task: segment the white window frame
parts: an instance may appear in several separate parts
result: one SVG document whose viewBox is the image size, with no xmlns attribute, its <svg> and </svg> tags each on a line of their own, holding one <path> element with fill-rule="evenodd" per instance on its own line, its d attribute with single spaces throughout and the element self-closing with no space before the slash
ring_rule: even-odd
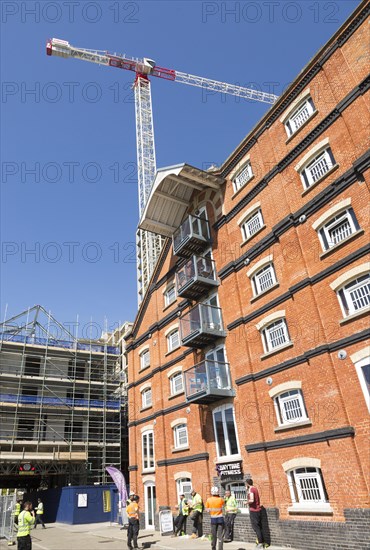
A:
<svg viewBox="0 0 370 550">
<path fill-rule="evenodd" d="M 176 287 L 175 283 L 174 283 L 167 287 L 167 288 L 164 293 L 165 307 L 166 307 L 174 303 L 175 302 L 177 297 L 176 292 Z M 173 293 L 173 294 L 170 293 L 174 292 Z"/>
<path fill-rule="evenodd" d="M 252 283 L 253 293 L 255 297 L 266 292 L 276 284 L 277 280 L 273 262 L 269 262 L 260 268 L 252 277 Z M 271 281 L 272 281 L 270 286 L 262 290 L 261 285 L 260 278 L 263 272 L 267 271 L 268 269 L 271 274 Z"/>
<path fill-rule="evenodd" d="M 277 420 L 279 426 L 294 426 L 294 424 L 302 422 L 308 419 L 307 413 L 304 401 L 302 390 L 299 388 L 289 388 L 278 394 L 274 398 L 274 404 Z M 289 419 L 284 416 L 285 409 L 284 408 L 284 404 L 295 400 L 297 400 L 301 412 L 301 416 L 293 419 Z"/>
<path fill-rule="evenodd" d="M 191 493 L 193 488 L 192 486 L 192 482 L 190 478 L 184 477 L 185 478 L 180 478 L 176 480 L 177 497 L 180 498 L 180 494 L 184 494 L 185 495 L 185 499 L 190 499 L 191 497 Z"/>
<path fill-rule="evenodd" d="M 318 229 L 318 234 L 319 238 L 323 251 L 326 251 L 334 247 L 343 241 L 347 239 L 351 235 L 358 231 L 359 227 L 355 214 L 352 208 L 348 208 L 339 212 L 338 212 L 329 220 Z M 336 242 L 331 241 L 331 236 L 330 232 L 332 228 L 344 221 L 346 218 L 350 228 L 350 233 L 342 238 Z"/>
<path fill-rule="evenodd" d="M 171 395 L 177 395 L 184 392 L 184 379 L 182 371 L 176 371 L 170 378 L 170 385 Z M 176 389 L 176 379 L 181 381 L 181 387 L 180 389 Z"/>
<path fill-rule="evenodd" d="M 304 166 L 301 170 L 300 174 L 304 189 L 306 190 L 308 189 L 317 183 L 329 173 L 330 171 L 336 164 L 333 154 L 329 145 L 327 147 L 314 155 Z M 326 171 L 314 177 L 312 170 L 323 160 L 327 168 Z"/>
<path fill-rule="evenodd" d="M 240 227 L 242 234 L 243 241 L 247 241 L 248 240 L 258 233 L 263 227 L 264 226 L 264 222 L 261 208 L 258 208 L 245 219 L 240 225 Z M 258 219 L 260 224 L 258 228 L 252 234 L 248 226 L 254 218 Z"/>
<path fill-rule="evenodd" d="M 235 407 L 231 404 L 226 404 L 216 408 L 212 411 L 214 432 L 218 459 L 226 459 L 230 460 L 232 459 L 236 459 L 240 457 L 240 448 L 237 427 L 235 417 Z M 228 409 L 232 409 L 234 426 L 237 448 L 237 453 L 231 454 L 231 451 L 228 433 L 225 418 L 225 414 Z M 220 449 L 217 432 L 216 425 L 215 415 L 221 412 L 224 439 L 225 441 L 225 445 L 226 455 L 220 455 Z"/>
<path fill-rule="evenodd" d="M 142 401 L 142 407 L 143 409 L 147 408 L 152 407 L 153 404 L 152 399 L 152 388 L 150 387 L 146 387 L 148 388 L 143 389 L 141 393 Z"/>
<path fill-rule="evenodd" d="M 359 378 L 360 385 L 369 411 L 370 413 L 370 390 L 368 386 L 364 372 L 363 368 L 370 365 L 370 356 L 368 356 L 355 363 L 356 372 Z"/>
<path fill-rule="evenodd" d="M 357 291 L 361 288 L 367 288 L 368 284 L 370 285 L 370 273 L 363 273 L 354 278 L 351 280 L 346 282 L 342 287 L 338 289 L 337 293 L 341 309 L 344 317 L 348 317 L 361 311 L 367 309 L 370 305 L 370 291 L 368 295 L 366 293 L 361 297 L 369 302 L 361 307 L 356 309 L 350 293 L 355 290 Z"/>
<path fill-rule="evenodd" d="M 150 367 L 150 350 L 147 348 L 140 353 L 140 369 L 142 370 L 146 368 Z"/>
<path fill-rule="evenodd" d="M 285 318 L 279 318 L 270 323 L 262 329 L 262 336 L 263 346 L 265 353 L 268 353 L 279 349 L 285 346 L 291 342 L 288 329 L 287 323 Z M 271 329 L 277 326 L 278 324 L 282 324 L 281 325 L 285 339 L 284 342 L 274 347 L 272 346 L 272 342 L 270 333 Z"/>
<path fill-rule="evenodd" d="M 284 124 L 288 137 L 292 136 L 307 122 L 316 111 L 312 98 L 308 96 L 300 102 L 293 112 L 287 119 Z M 308 116 L 297 125 L 296 120 L 299 114 L 304 112 L 306 109 Z"/>
<path fill-rule="evenodd" d="M 181 341 L 179 328 L 176 328 L 173 330 L 166 336 L 167 340 L 167 348 L 168 352 L 174 351 L 174 350 L 179 348 L 181 345 Z M 176 336 L 177 334 L 177 346 L 176 344 L 176 340 L 174 344 L 173 338 L 175 334 Z"/>
<path fill-rule="evenodd" d="M 254 174 L 252 168 L 250 160 L 247 160 L 239 170 L 233 179 L 233 187 L 234 193 L 238 192 L 241 189 L 251 180 Z"/>
<path fill-rule="evenodd" d="M 291 510 L 297 509 L 297 511 L 302 511 L 302 509 L 315 511 L 316 509 L 321 508 L 321 511 L 329 511 L 331 510 L 329 502 L 326 496 L 321 468 L 306 466 L 308 467 L 300 466 L 287 472 L 288 483 L 292 502 Z M 305 499 L 303 495 L 305 491 L 310 490 L 305 488 L 302 491 L 302 486 L 309 483 L 309 480 L 314 480 L 314 484 L 312 491 L 319 493 L 319 499 Z"/>
<path fill-rule="evenodd" d="M 176 425 L 173 427 L 174 445 L 175 450 L 176 449 L 187 448 L 189 447 L 189 439 L 187 426 L 185 423 L 181 423 Z M 184 433 L 186 437 L 186 442 L 181 444 L 180 439 L 182 437 L 184 437 Z M 182 436 L 181 432 L 183 432 Z"/>
<path fill-rule="evenodd" d="M 154 434 L 154 430 L 148 430 L 142 433 L 142 457 L 143 471 L 151 472 L 155 470 L 155 457 Z M 153 455 L 151 459 L 150 455 L 150 446 L 149 448 L 150 440 L 150 435 L 152 436 L 153 448 Z M 147 466 L 145 465 L 147 461 Z M 147 449 L 145 448 L 147 445 Z M 152 466 L 151 464 L 152 461 Z"/>
</svg>

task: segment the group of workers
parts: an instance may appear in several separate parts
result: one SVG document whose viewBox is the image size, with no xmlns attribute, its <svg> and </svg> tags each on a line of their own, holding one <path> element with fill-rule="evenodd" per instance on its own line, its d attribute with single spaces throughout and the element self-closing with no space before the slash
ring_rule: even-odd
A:
<svg viewBox="0 0 370 550">
<path fill-rule="evenodd" d="M 38 498 L 38 503 L 35 511 L 33 508 L 33 504 L 29 501 L 22 503 L 22 500 L 17 500 L 14 510 L 14 523 L 17 530 L 17 544 L 18 550 L 32 550 L 32 541 L 30 533 L 32 527 L 36 528 L 39 522 L 45 530 L 46 526 L 43 520 L 44 508 L 43 504 L 40 498 Z"/>
<path fill-rule="evenodd" d="M 189 515 L 193 523 L 191 539 L 199 538 L 203 536 L 202 522 L 204 509 L 209 512 L 211 519 L 211 549 L 215 550 L 218 540 L 218 550 L 223 550 L 223 543 L 232 542 L 234 533 L 234 524 L 236 516 L 238 512 L 238 504 L 234 496 L 229 490 L 225 491 L 224 497 L 220 496 L 218 487 L 211 487 L 211 495 L 204 504 L 201 495 L 194 490 L 191 492 L 191 499 L 187 500 L 184 494 L 179 495 L 179 501 L 177 507 L 178 514 L 174 521 L 174 537 L 185 534 L 186 530 L 186 522 Z M 270 543 L 268 531 L 263 521 L 262 512 L 258 490 L 253 484 L 253 479 L 246 479 L 247 497 L 247 505 L 249 509 L 251 525 L 256 535 L 256 540 L 257 548 L 268 548 Z"/>
</svg>

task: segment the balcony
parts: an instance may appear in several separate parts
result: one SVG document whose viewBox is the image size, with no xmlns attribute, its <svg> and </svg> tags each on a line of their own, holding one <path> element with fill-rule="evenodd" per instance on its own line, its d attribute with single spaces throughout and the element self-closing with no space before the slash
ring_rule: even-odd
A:
<svg viewBox="0 0 370 550">
<path fill-rule="evenodd" d="M 209 222 L 204 218 L 198 217 L 190 214 L 177 230 L 173 233 L 173 246 L 174 254 L 188 259 L 192 255 L 201 253 L 211 242 L 210 237 Z"/>
<path fill-rule="evenodd" d="M 181 297 L 197 300 L 201 295 L 219 284 L 216 278 L 216 274 L 214 261 L 210 257 L 192 256 L 190 260 L 187 261 L 185 265 L 180 268 L 176 274 L 177 295 Z"/>
<path fill-rule="evenodd" d="M 229 364 L 216 361 L 205 360 L 184 372 L 186 398 L 187 402 L 196 402 L 199 404 L 208 404 L 221 399 L 229 397 L 233 397 L 235 393 L 231 386 L 231 381 Z"/>
<path fill-rule="evenodd" d="M 180 326 L 182 345 L 184 346 L 200 348 L 212 343 L 217 339 L 226 336 L 226 331 L 223 330 L 223 325 L 221 312 L 221 308 L 205 304 L 198 304 L 188 311 L 180 320 Z"/>
</svg>

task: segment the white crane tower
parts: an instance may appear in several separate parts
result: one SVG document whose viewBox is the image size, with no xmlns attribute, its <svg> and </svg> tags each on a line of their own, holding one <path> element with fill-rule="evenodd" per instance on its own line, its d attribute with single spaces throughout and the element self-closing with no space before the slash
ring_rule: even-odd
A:
<svg viewBox="0 0 370 550">
<path fill-rule="evenodd" d="M 135 98 L 136 130 L 138 178 L 139 210 L 140 218 L 145 207 L 156 173 L 156 163 L 150 83 L 148 75 L 197 87 L 212 91 L 229 94 L 243 98 L 272 104 L 278 99 L 276 95 L 236 85 L 221 82 L 157 66 L 155 62 L 148 58 L 139 59 L 120 54 L 111 54 L 106 51 L 77 48 L 71 45 L 67 41 L 54 38 L 47 41 L 46 54 L 67 58 L 75 58 L 106 66 L 129 70 L 137 73 L 134 84 Z M 140 304 L 148 285 L 164 241 L 162 236 L 138 229 L 137 235 L 137 259 L 138 299 Z"/>
</svg>

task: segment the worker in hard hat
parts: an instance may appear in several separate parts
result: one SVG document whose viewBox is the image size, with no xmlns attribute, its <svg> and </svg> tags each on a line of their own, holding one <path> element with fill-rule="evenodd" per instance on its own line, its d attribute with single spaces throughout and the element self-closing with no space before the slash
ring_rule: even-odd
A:
<svg viewBox="0 0 370 550">
<path fill-rule="evenodd" d="M 129 496 L 129 498 L 127 500 L 127 506 L 132 502 L 135 496 L 135 492 L 134 491 L 130 491 Z"/>
<path fill-rule="evenodd" d="M 188 502 L 191 513 L 190 518 L 193 522 L 193 526 L 191 538 L 201 538 L 203 534 L 203 524 L 202 526 L 203 518 L 203 508 L 204 510 L 203 500 L 200 494 L 194 489 L 193 489 L 191 493 L 191 500 Z"/>
<path fill-rule="evenodd" d="M 223 550 L 224 534 L 224 524 L 223 509 L 225 502 L 223 498 L 219 494 L 219 488 L 215 486 L 211 488 L 211 494 L 212 496 L 208 498 L 205 505 L 205 509 L 210 513 L 211 518 L 212 550 L 216 550 L 217 539 L 218 541 L 218 550 Z"/>
<path fill-rule="evenodd" d="M 127 545 L 128 549 L 135 549 L 139 548 L 138 545 L 139 523 L 140 511 L 139 504 L 139 496 L 133 495 L 130 503 L 127 507 L 128 525 L 127 541 Z"/>
</svg>

